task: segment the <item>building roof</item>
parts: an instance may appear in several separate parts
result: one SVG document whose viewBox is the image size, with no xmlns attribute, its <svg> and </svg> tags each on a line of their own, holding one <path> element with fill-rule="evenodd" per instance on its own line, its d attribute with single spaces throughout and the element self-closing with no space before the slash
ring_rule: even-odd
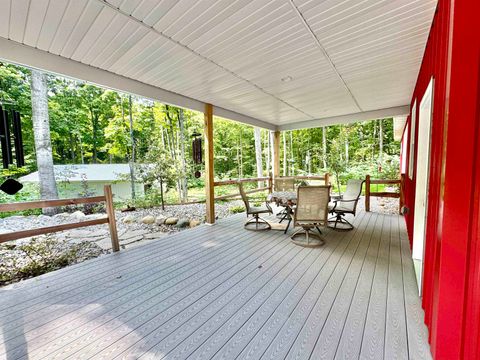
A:
<svg viewBox="0 0 480 360">
<path fill-rule="evenodd" d="M 407 114 L 436 6 L 437 0 L 360 1 L 356 0 L 328 1 L 294 0 L 223 1 L 197 0 L 162 1 L 92 0 L 58 1 L 54 7 L 44 1 L 20 1 L 9 0 L 0 2 L 0 59 L 30 66 L 194 110 L 204 111 L 206 103 L 212 104 L 215 115 L 275 130 L 327 125 Z"/>
<path fill-rule="evenodd" d="M 127 178 L 125 177 L 130 175 L 130 169 L 129 164 L 88 164 L 78 165 L 75 164 L 71 165 L 54 165 L 54 169 L 56 180 L 58 181 L 81 182 L 83 178 L 89 181 L 116 181 Z M 38 171 L 37 171 L 18 179 L 22 182 L 38 182 L 39 180 Z"/>
</svg>

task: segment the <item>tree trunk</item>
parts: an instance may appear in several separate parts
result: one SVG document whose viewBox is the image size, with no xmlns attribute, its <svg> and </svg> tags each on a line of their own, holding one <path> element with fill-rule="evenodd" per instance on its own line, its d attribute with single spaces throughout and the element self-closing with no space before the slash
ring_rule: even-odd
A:
<svg viewBox="0 0 480 360">
<path fill-rule="evenodd" d="M 327 138 L 326 131 L 327 129 L 324 125 L 322 128 L 322 153 L 323 167 L 326 172 L 327 169 Z"/>
<path fill-rule="evenodd" d="M 383 119 L 380 119 L 379 122 L 379 164 L 381 168 L 383 164 Z"/>
<path fill-rule="evenodd" d="M 254 131 L 255 148 L 256 160 L 256 167 L 257 177 L 262 177 L 263 173 L 263 163 L 262 154 L 261 133 L 261 129 L 255 126 Z M 263 182 L 259 181 L 257 185 L 259 189 L 261 187 L 262 187 Z"/>
<path fill-rule="evenodd" d="M 349 142 L 347 137 L 345 140 L 345 159 L 347 165 L 349 162 Z"/>
<path fill-rule="evenodd" d="M 47 78 L 45 74 L 36 70 L 32 70 L 31 77 L 31 86 L 32 118 L 37 164 L 39 176 L 40 193 L 42 199 L 58 199 L 58 193 L 55 179 L 49 123 L 48 102 Z M 47 215 L 52 215 L 57 211 L 53 208 L 45 208 L 42 212 Z"/>
<path fill-rule="evenodd" d="M 179 136 L 180 151 L 181 155 L 182 167 L 182 201 L 187 201 L 188 197 L 188 186 L 187 182 L 185 150 L 185 140 L 184 117 L 184 113 L 183 109 L 179 109 L 178 117 L 180 133 Z"/>
<path fill-rule="evenodd" d="M 290 157 L 291 167 L 291 172 L 290 176 L 295 176 L 294 160 L 293 147 L 293 131 L 290 131 L 290 153 L 291 159 Z"/>
<path fill-rule="evenodd" d="M 282 133 L 283 141 L 283 176 L 287 176 L 287 147 L 286 136 L 286 132 L 284 132 Z"/>
<path fill-rule="evenodd" d="M 132 102 L 132 97 L 133 96 L 129 95 L 129 127 L 130 133 L 131 149 L 131 153 L 129 165 L 130 171 L 131 193 L 132 199 L 136 199 L 135 186 L 134 164 L 135 162 L 135 142 L 133 126 Z"/>
</svg>

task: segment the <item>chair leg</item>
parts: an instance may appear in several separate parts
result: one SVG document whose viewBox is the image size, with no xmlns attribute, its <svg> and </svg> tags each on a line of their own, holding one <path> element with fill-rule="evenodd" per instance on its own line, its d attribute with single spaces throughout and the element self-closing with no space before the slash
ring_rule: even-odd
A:
<svg viewBox="0 0 480 360">
<path fill-rule="evenodd" d="M 284 234 L 286 234 L 288 230 L 292 220 L 291 217 L 288 221 L 287 226 L 284 231 Z"/>
</svg>

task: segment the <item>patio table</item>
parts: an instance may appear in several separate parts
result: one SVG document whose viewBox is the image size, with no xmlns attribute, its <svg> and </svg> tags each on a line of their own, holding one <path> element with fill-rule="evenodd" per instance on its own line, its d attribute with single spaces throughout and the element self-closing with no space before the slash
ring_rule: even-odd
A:
<svg viewBox="0 0 480 360">
<path fill-rule="evenodd" d="M 296 203 L 297 193 L 292 191 L 275 191 L 270 194 L 270 200 L 276 204 L 277 206 L 281 206 L 285 208 L 284 212 L 280 213 L 281 217 L 280 224 L 284 220 L 288 220 L 288 223 L 284 233 L 286 233 L 288 229 L 292 219 L 293 207 Z"/>
</svg>

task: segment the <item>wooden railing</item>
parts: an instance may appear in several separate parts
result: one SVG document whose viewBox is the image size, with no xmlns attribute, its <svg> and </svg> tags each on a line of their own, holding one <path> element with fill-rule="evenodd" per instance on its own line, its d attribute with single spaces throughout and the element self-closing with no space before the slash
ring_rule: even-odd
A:
<svg viewBox="0 0 480 360">
<path fill-rule="evenodd" d="M 269 177 L 245 178 L 233 180 L 215 181 L 214 183 L 214 187 L 229 185 L 234 185 L 239 182 L 246 183 L 252 182 L 256 183 L 261 182 L 267 182 L 267 186 L 254 189 L 245 192 L 246 194 L 250 194 L 264 191 L 268 190 L 270 193 L 272 190 L 272 179 L 269 175 Z M 235 193 L 231 194 L 223 195 L 214 197 L 214 200 L 222 200 L 234 197 L 239 197 L 241 193 Z"/>
<path fill-rule="evenodd" d="M 366 188 L 365 189 L 365 209 L 368 213 L 370 210 L 370 197 L 375 196 L 373 197 L 395 198 L 399 198 L 399 213 L 401 213 L 401 209 L 403 205 L 403 196 L 402 192 L 403 186 L 403 177 L 400 179 L 371 179 L 370 175 L 367 175 L 365 181 Z M 399 189 L 399 192 L 371 192 L 371 186 L 376 184 L 391 185 L 398 185 Z"/>
<path fill-rule="evenodd" d="M 272 192 L 274 186 L 275 178 L 271 176 L 266 177 L 246 178 L 239 179 L 219 181 L 214 181 L 214 187 L 221 186 L 230 185 L 234 185 L 239 182 L 246 183 L 250 183 L 267 182 L 267 186 L 262 187 L 253 189 L 245 192 L 246 194 L 250 194 L 265 191 Z M 327 173 L 322 176 L 282 176 L 276 177 L 282 179 L 305 180 L 315 181 L 317 180 L 324 181 L 327 185 L 329 182 L 329 174 Z M 230 194 L 224 195 L 214 197 L 215 200 L 222 200 L 230 198 L 239 197 L 241 193 L 234 193 Z"/>
<path fill-rule="evenodd" d="M 114 252 L 119 251 L 119 244 L 114 211 L 112 190 L 109 184 L 104 187 L 104 195 L 100 196 L 79 198 L 52 200 L 44 200 L 18 203 L 0 204 L 0 212 L 22 211 L 23 210 L 45 208 L 93 203 L 105 202 L 106 208 L 107 216 L 102 218 L 83 221 L 33 229 L 29 230 L 22 230 L 4 234 L 0 234 L 0 243 L 15 240 L 22 238 L 57 232 L 67 230 L 83 227 L 92 226 L 102 224 L 108 224 L 112 243 L 112 248 Z"/>
</svg>

